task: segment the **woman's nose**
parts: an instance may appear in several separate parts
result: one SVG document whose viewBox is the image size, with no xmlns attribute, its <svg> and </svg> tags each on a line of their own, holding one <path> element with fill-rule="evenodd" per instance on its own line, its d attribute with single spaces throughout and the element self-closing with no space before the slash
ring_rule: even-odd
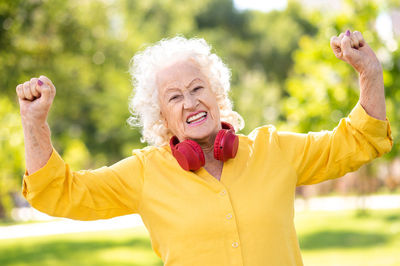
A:
<svg viewBox="0 0 400 266">
<path fill-rule="evenodd" d="M 197 97 L 189 94 L 190 95 L 185 95 L 184 98 L 184 108 L 187 109 L 193 109 L 197 106 L 198 102 L 198 101 Z"/>
</svg>

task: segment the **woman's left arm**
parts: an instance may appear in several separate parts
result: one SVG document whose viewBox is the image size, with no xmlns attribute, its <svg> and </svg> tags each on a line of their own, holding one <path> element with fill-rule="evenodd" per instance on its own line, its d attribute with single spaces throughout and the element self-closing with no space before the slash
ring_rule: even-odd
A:
<svg viewBox="0 0 400 266">
<path fill-rule="evenodd" d="M 360 76 L 360 100 L 347 118 L 342 118 L 338 125 L 333 131 L 312 132 L 305 134 L 297 134 L 286 132 L 278 132 L 278 143 L 283 154 L 294 168 L 297 175 L 297 185 L 306 185 L 318 183 L 326 180 L 342 176 L 346 173 L 357 169 L 362 165 L 390 151 L 393 144 L 389 123 L 386 119 L 386 111 L 382 70 L 380 63 L 372 50 L 366 43 L 360 33 L 347 31 L 336 37 L 331 38 L 331 45 L 336 57 L 352 65 Z"/>
<path fill-rule="evenodd" d="M 382 67 L 374 52 L 365 41 L 361 33 L 357 31 L 351 33 L 348 29 L 346 33 L 342 33 L 338 36 L 332 37 L 330 43 L 336 57 L 350 64 L 359 73 L 360 93 L 360 97 L 359 102 L 368 114 L 373 117 L 380 120 L 386 120 L 386 110 Z"/>
</svg>

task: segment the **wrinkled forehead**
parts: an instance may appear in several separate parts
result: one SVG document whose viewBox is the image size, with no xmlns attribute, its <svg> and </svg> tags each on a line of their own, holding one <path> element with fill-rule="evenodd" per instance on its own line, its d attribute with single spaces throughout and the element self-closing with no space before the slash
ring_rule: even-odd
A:
<svg viewBox="0 0 400 266">
<path fill-rule="evenodd" d="M 197 82 L 208 82 L 206 77 L 201 70 L 200 66 L 192 59 L 183 59 L 185 60 L 180 60 L 167 65 L 160 69 L 156 74 L 156 81 L 159 92 L 162 92 L 168 88 L 172 87 L 177 88 L 186 88 L 194 79 Z"/>
</svg>

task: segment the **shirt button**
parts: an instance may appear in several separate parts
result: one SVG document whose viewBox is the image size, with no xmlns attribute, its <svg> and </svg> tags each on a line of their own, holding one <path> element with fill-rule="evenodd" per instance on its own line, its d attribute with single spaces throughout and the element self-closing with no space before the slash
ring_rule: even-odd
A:
<svg viewBox="0 0 400 266">
<path fill-rule="evenodd" d="M 239 243 L 237 242 L 233 242 L 232 245 L 233 248 L 237 248 L 239 245 Z"/>
<path fill-rule="evenodd" d="M 232 215 L 231 213 L 230 213 L 226 215 L 226 219 L 230 220 L 233 216 Z"/>
<path fill-rule="evenodd" d="M 222 190 L 220 193 L 221 196 L 225 196 L 226 194 L 226 190 Z"/>
</svg>

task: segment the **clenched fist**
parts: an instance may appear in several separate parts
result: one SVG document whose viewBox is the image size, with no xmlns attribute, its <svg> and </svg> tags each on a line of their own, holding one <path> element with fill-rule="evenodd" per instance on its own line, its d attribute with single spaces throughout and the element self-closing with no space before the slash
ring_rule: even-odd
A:
<svg viewBox="0 0 400 266">
<path fill-rule="evenodd" d="M 347 29 L 346 33 L 342 33 L 338 36 L 333 36 L 330 41 L 331 47 L 336 57 L 348 63 L 353 66 L 356 71 L 361 74 L 368 73 L 368 75 L 375 75 L 373 74 L 381 75 L 382 69 L 381 65 L 374 52 L 368 45 L 365 41 L 361 33 L 357 31 L 352 32 Z"/>
<path fill-rule="evenodd" d="M 31 80 L 17 86 L 16 89 L 20 106 L 20 110 L 21 116 L 23 121 L 28 121 L 36 123 L 41 123 L 46 122 L 47 116 L 51 106 L 56 93 L 56 89 L 51 80 L 45 76 L 41 76 L 38 78 L 32 78 Z"/>
<path fill-rule="evenodd" d="M 383 76 L 383 71 L 380 63 L 374 52 L 365 41 L 361 33 L 357 31 L 351 32 L 347 29 L 346 33 L 342 33 L 338 36 L 332 37 L 330 43 L 333 51 L 336 57 L 350 64 L 359 73 L 360 95 L 359 103 L 370 116 L 380 120 L 385 120 L 386 116 L 386 110 L 384 89 Z"/>
</svg>

